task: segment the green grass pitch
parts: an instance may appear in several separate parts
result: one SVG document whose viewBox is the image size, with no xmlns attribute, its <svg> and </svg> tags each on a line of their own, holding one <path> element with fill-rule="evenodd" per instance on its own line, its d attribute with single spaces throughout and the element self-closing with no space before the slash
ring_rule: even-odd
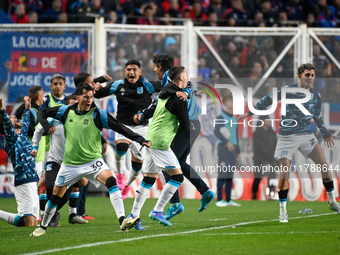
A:
<svg viewBox="0 0 340 255">
<path fill-rule="evenodd" d="M 92 254 L 169 254 L 173 255 L 182 254 L 201 254 L 205 255 L 224 254 L 340 254 L 340 215 L 329 210 L 326 202 L 288 202 L 287 207 L 289 215 L 289 223 L 278 223 L 279 206 L 277 201 L 238 201 L 243 205 L 239 207 L 228 207 L 220 208 L 215 206 L 215 201 L 202 213 L 197 212 L 201 201 L 183 199 L 182 202 L 185 207 L 185 211 L 171 220 L 173 227 L 165 227 L 148 218 L 148 214 L 156 203 L 156 199 L 148 199 L 144 206 L 141 216 L 146 231 L 137 231 L 132 229 L 127 233 L 122 233 L 119 229 L 118 221 L 108 197 L 87 197 L 86 210 L 88 214 L 97 218 L 84 225 L 69 225 L 68 220 L 68 205 L 61 210 L 60 228 L 48 228 L 46 234 L 40 237 L 29 237 L 34 228 L 19 228 L 0 221 L 0 254 L 79 254 L 83 255 Z M 14 198 L 0 198 L 0 209 L 15 213 L 17 208 Z M 133 199 L 125 199 L 126 216 L 130 213 Z M 312 208 L 313 214 L 299 214 L 299 209 Z"/>
</svg>

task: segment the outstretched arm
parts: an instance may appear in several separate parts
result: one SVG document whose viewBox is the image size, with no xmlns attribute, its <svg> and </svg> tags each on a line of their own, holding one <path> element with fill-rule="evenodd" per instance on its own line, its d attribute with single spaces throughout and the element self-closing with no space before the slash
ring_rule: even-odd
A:
<svg viewBox="0 0 340 255">
<path fill-rule="evenodd" d="M 40 123 L 34 132 L 34 134 L 32 140 L 33 149 L 30 154 L 32 155 L 30 156 L 36 157 L 39 148 L 39 144 L 42 137 L 44 130 Z"/>
<path fill-rule="evenodd" d="M 97 118 L 97 120 L 95 120 L 97 126 L 98 121 L 98 115 L 99 115 L 101 127 L 96 126 L 100 129 L 104 128 L 111 129 L 127 137 L 128 138 L 148 147 L 152 144 L 151 143 L 149 144 L 150 141 L 145 140 L 143 137 L 135 133 L 114 118 L 108 113 L 98 108 L 99 113 L 96 118 Z"/>
<path fill-rule="evenodd" d="M 64 113 L 65 111 L 69 106 L 62 105 L 62 106 L 53 107 L 51 108 L 46 108 L 38 111 L 38 119 L 40 123 L 44 129 L 47 134 L 51 134 L 55 132 L 56 130 L 56 128 L 48 122 L 47 118 L 50 117 L 57 119 L 61 121 Z"/>
<path fill-rule="evenodd" d="M 2 98 L 0 98 L 0 115 L 3 121 L 3 123 L 5 131 L 5 138 L 9 147 L 14 146 L 12 145 L 15 144 L 16 135 L 15 137 L 15 130 L 9 116 L 4 109 L 3 105 Z"/>
<path fill-rule="evenodd" d="M 2 89 L 5 91 L 7 91 L 10 83 L 10 79 L 12 67 L 12 65 L 11 61 L 6 61 L 4 64 L 4 65 L 6 68 L 8 72 L 7 76 L 7 80 L 5 84 Z"/>
<path fill-rule="evenodd" d="M 138 125 L 140 121 L 152 118 L 153 115 L 156 109 L 158 98 L 157 96 L 148 107 L 138 112 L 134 117 L 134 120 Z M 139 116 L 136 116 L 137 115 Z"/>
<path fill-rule="evenodd" d="M 31 110 L 30 112 L 31 104 L 31 98 L 30 98 L 27 96 L 25 96 L 24 99 L 25 104 L 25 108 L 22 121 L 21 122 L 22 127 L 21 128 L 21 133 L 26 136 L 27 136 L 29 127 L 30 125 L 30 118 Z"/>
</svg>

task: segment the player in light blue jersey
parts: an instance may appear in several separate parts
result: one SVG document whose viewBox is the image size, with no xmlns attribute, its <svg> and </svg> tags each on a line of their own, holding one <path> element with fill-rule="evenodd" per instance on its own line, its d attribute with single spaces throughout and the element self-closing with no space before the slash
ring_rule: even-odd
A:
<svg viewBox="0 0 340 255">
<path fill-rule="evenodd" d="M 4 141 L 4 148 L 12 162 L 14 170 L 15 178 L 14 184 L 15 188 L 15 197 L 18 207 L 18 213 L 16 214 L 11 213 L 0 210 L 0 219 L 8 223 L 19 227 L 26 226 L 36 226 L 39 215 L 39 199 L 37 191 L 37 182 L 39 179 L 36 169 L 35 159 L 30 154 L 32 149 L 32 145 L 27 135 L 30 123 L 31 107 L 31 99 L 26 95 L 24 99 L 25 103 L 25 108 L 21 124 L 14 115 L 10 117 L 6 112 L 1 97 L 0 100 L 0 118 L 3 122 L 5 136 Z"/>
<path fill-rule="evenodd" d="M 324 124 L 321 114 L 321 101 L 320 96 L 312 87 L 315 80 L 315 67 L 311 64 L 307 63 L 298 67 L 298 73 L 299 83 L 290 85 L 284 87 L 291 88 L 302 88 L 308 90 L 311 95 L 310 100 L 302 104 L 312 115 L 306 115 L 294 104 L 287 104 L 286 115 L 281 116 L 279 131 L 279 137 L 275 152 L 275 158 L 279 160 L 281 169 L 280 178 L 278 186 L 278 190 L 280 207 L 280 222 L 284 223 L 288 222 L 288 216 L 286 208 L 286 204 L 288 193 L 289 171 L 293 155 L 298 149 L 306 158 L 310 158 L 317 166 L 321 166 L 323 183 L 326 189 L 328 196 L 330 209 L 340 213 L 340 207 L 335 198 L 334 186 L 330 171 L 323 151 L 315 136 L 312 132 L 311 121 L 313 119 L 323 135 L 325 146 L 330 147 L 334 146 L 333 135 L 327 129 Z M 273 94 L 269 93 L 258 102 L 254 108 L 258 110 L 264 109 L 272 104 L 273 100 Z M 287 99 L 299 99 L 304 98 L 306 94 L 297 92 L 293 93 L 289 92 L 286 96 Z M 239 119 L 244 119 L 253 114 L 250 112 L 240 116 Z M 282 88 L 277 91 L 278 100 L 281 100 L 281 96 Z"/>
</svg>

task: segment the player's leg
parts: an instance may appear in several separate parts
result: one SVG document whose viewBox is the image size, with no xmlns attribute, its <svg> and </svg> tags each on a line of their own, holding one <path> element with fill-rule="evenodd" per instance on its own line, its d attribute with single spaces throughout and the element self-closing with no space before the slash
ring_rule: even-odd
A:
<svg viewBox="0 0 340 255">
<path fill-rule="evenodd" d="M 175 137 L 171 144 L 171 148 L 175 154 L 179 161 L 183 174 L 195 187 L 199 191 L 202 196 L 201 203 L 199 210 L 200 213 L 207 208 L 210 203 L 216 196 L 216 194 L 209 190 L 209 188 L 206 184 L 193 168 L 188 164 L 186 162 L 192 146 L 194 142 L 198 136 L 200 131 L 200 122 L 197 120 L 192 120 L 193 126 L 194 124 L 195 129 L 191 131 L 183 131 L 177 132 Z M 177 190 L 173 197 L 178 196 L 179 201 L 179 195 Z M 171 199 L 169 203 L 174 203 Z M 177 208 L 174 209 L 178 210 Z"/>
<path fill-rule="evenodd" d="M 107 187 L 109 191 L 109 195 L 111 203 L 115 211 L 120 224 L 122 223 L 125 217 L 125 211 L 121 193 L 117 185 L 116 179 L 113 176 L 111 171 L 107 169 L 104 169 L 106 170 L 101 171 L 96 178 L 96 179 Z"/>
<path fill-rule="evenodd" d="M 79 196 L 77 208 L 77 214 L 83 217 L 86 215 L 85 208 L 86 199 L 88 187 L 89 187 L 89 183 L 83 187 L 82 186 L 79 190 Z"/>
<path fill-rule="evenodd" d="M 46 188 L 47 200 L 51 200 L 50 199 L 53 193 L 54 184 L 60 168 L 60 164 L 59 164 L 55 162 L 47 162 L 46 167 L 46 171 L 45 178 Z M 50 227 L 57 227 L 59 222 L 60 214 L 58 211 L 59 210 L 58 207 L 55 213 L 55 214 L 50 221 L 49 224 Z"/>
<path fill-rule="evenodd" d="M 189 150 L 185 150 L 183 157 L 183 165 L 180 160 L 180 166 L 181 164 L 182 171 L 185 177 L 188 175 L 188 171 L 190 171 L 190 181 L 193 180 L 192 184 L 193 184 L 200 193 L 202 195 L 202 199 L 210 199 L 212 195 L 214 200 L 216 198 L 216 194 L 211 191 L 209 191 L 209 187 L 206 184 L 202 179 L 191 166 L 186 163 L 187 159 L 188 156 L 193 145 L 195 141 L 199 135 L 201 129 L 201 125 L 199 120 L 191 120 L 191 122 L 194 126 L 196 128 L 192 131 L 190 131 L 190 145 Z M 206 207 L 204 209 L 201 205 L 202 212 Z"/>
<path fill-rule="evenodd" d="M 123 139 L 118 139 L 120 140 L 116 140 L 116 149 L 115 153 L 116 165 L 117 172 L 116 175 L 117 181 L 117 185 L 120 190 L 124 189 L 125 185 L 125 181 L 123 172 L 122 171 L 123 165 L 125 162 L 125 158 L 124 157 L 127 152 L 127 151 L 129 148 L 130 143 L 129 140 Z"/>
<path fill-rule="evenodd" d="M 129 172 L 131 173 L 126 183 L 127 186 L 131 185 L 131 184 L 137 177 L 141 172 L 143 161 L 136 158 L 132 152 L 132 159 L 131 161 L 132 171 Z"/>
<path fill-rule="evenodd" d="M 41 213 L 41 218 L 39 219 L 41 222 L 42 217 L 44 213 L 45 206 L 47 202 L 46 184 L 45 183 L 45 171 L 43 171 L 40 179 L 37 186 L 38 188 L 39 201 L 39 205 Z"/>
<path fill-rule="evenodd" d="M 145 202 L 149 195 L 151 189 L 156 180 L 158 174 L 156 173 L 145 173 L 143 179 L 140 184 L 137 188 L 135 194 L 136 194 L 135 198 L 131 212 L 128 217 L 129 218 L 135 219 L 140 217 L 140 213 L 143 206 Z M 141 223 L 137 223 L 135 227 L 136 230 L 145 230 L 141 225 Z"/>
<path fill-rule="evenodd" d="M 47 162 L 46 167 L 45 179 L 46 189 L 47 200 L 49 200 L 52 195 L 53 191 L 54 184 L 60 168 L 60 165 L 52 162 Z"/>
<path fill-rule="evenodd" d="M 186 136 L 182 136 L 184 132 L 178 131 L 175 136 L 171 144 L 171 149 L 175 154 L 179 161 L 181 163 L 180 159 L 186 148 L 190 149 L 189 148 L 189 141 Z M 180 202 L 180 198 L 178 190 L 176 190 L 176 191 L 170 199 L 170 206 L 167 210 L 165 216 L 166 220 L 169 220 L 175 216 L 183 212 L 184 211 L 184 207 Z M 171 177 L 168 172 L 163 170 L 163 174 L 166 182 L 167 184 L 171 179 Z"/>
<path fill-rule="evenodd" d="M 155 182 L 158 174 L 159 169 L 158 169 L 154 163 L 152 158 L 148 150 L 146 148 L 145 153 L 145 159 L 143 163 L 143 169 L 144 175 L 143 179 L 140 184 L 137 188 L 135 194 L 136 194 L 135 198 L 131 212 L 128 217 L 127 220 L 132 219 L 139 218 L 141 210 L 148 196 L 149 196 L 150 190 Z M 141 225 L 139 222 L 135 227 L 136 230 L 145 230 Z"/>
<path fill-rule="evenodd" d="M 18 227 L 25 226 L 25 223 L 23 217 L 21 217 L 17 214 L 8 212 L 1 210 L 0 211 L 0 220 L 1 220 L 10 224 Z"/>
<path fill-rule="evenodd" d="M 226 202 L 228 206 L 241 206 L 241 204 L 234 202 L 231 198 L 232 187 L 232 183 L 234 175 L 234 171 L 233 168 L 236 168 L 236 159 L 237 155 L 236 150 L 232 150 L 234 151 L 230 151 L 226 152 L 226 156 L 224 159 L 225 164 L 220 164 L 228 166 L 226 174 L 225 190 L 226 196 Z"/>
<path fill-rule="evenodd" d="M 178 131 L 175 136 L 171 144 L 171 149 L 174 153 L 178 159 L 181 164 L 180 159 L 186 149 L 189 149 L 189 145 L 190 147 L 188 136 L 184 136 L 184 132 L 180 131 Z M 167 209 L 165 217 L 168 220 L 181 213 L 184 211 L 184 207 L 180 202 L 180 198 L 178 190 L 176 190 L 176 191 L 173 195 L 170 200 L 170 207 Z M 166 183 L 170 182 L 171 176 L 166 172 L 168 171 L 163 171 L 163 173 Z"/>
<path fill-rule="evenodd" d="M 54 215 L 55 215 L 56 209 L 61 200 L 62 196 L 63 196 L 67 189 L 67 186 L 58 186 L 54 185 L 53 193 L 51 197 L 46 204 L 44 216 L 39 228 L 35 229 L 31 234 L 31 236 L 40 236 L 45 234 L 47 227 L 51 220 Z"/>
<path fill-rule="evenodd" d="M 176 134 L 177 139 L 172 141 L 171 147 L 179 161 L 183 174 L 195 187 L 199 191 L 202 196 L 201 202 L 201 206 L 199 209 L 200 213 L 207 208 L 210 203 L 216 196 L 212 191 L 209 191 L 209 187 L 206 184 L 202 179 L 190 165 L 186 163 L 188 156 L 190 152 L 190 144 L 191 132 L 181 132 Z M 179 200 L 178 190 L 173 196 L 177 194 Z M 171 204 L 173 202 L 170 200 Z"/>
<path fill-rule="evenodd" d="M 201 212 L 203 211 L 208 207 L 212 200 L 216 199 L 216 194 L 212 191 L 211 191 L 207 185 L 197 173 L 190 165 L 186 163 L 186 160 L 187 156 L 185 156 L 185 160 L 181 159 L 179 159 L 179 160 L 183 174 L 191 183 L 193 185 L 194 185 L 197 190 L 201 195 L 202 196 L 201 201 L 201 205 L 198 211 Z"/>
<path fill-rule="evenodd" d="M 27 226 L 37 226 L 37 222 L 39 214 L 38 212 L 39 208 L 39 199 L 37 191 L 37 185 L 34 181 L 30 183 L 26 183 L 18 186 L 16 186 L 14 195 L 18 206 L 18 213 L 16 214 L 0 210 L 0 219 L 10 224 L 18 227 Z"/>
<path fill-rule="evenodd" d="M 291 164 L 291 160 L 287 158 L 281 158 L 283 159 L 279 159 L 280 169 L 280 174 L 278 186 L 279 203 L 280 207 L 280 223 L 284 223 L 288 222 L 288 218 L 286 206 L 288 194 L 289 182 L 289 172 Z"/>
<path fill-rule="evenodd" d="M 228 155 L 228 151 L 226 147 L 224 147 L 222 143 L 219 143 L 218 146 L 218 156 L 219 166 L 221 166 L 220 171 L 219 173 L 218 171 L 217 184 L 217 199 L 216 206 L 220 207 L 224 207 L 227 206 L 226 200 L 225 202 L 223 199 L 223 187 L 225 187 L 226 183 L 227 173 L 224 171 L 222 171 L 224 165 L 225 166 L 226 166 L 225 159 Z"/>
<path fill-rule="evenodd" d="M 45 208 L 45 214 L 43 220 L 41 224 L 42 227 L 47 227 L 47 226 L 51 220 L 55 213 L 57 209 L 58 204 L 60 203 L 63 196 L 67 190 L 67 186 L 56 186 L 55 184 L 53 191 L 53 193 L 51 197 L 48 201 Z"/>
<path fill-rule="evenodd" d="M 87 185 L 88 184 L 88 180 L 84 177 L 83 177 L 76 183 L 71 187 L 72 190 L 70 195 L 69 196 L 69 223 L 74 224 L 72 223 L 85 224 L 89 222 L 81 216 L 79 215 L 77 215 L 77 207 L 79 199 L 79 187 L 83 187 Z"/>
<path fill-rule="evenodd" d="M 253 182 L 252 189 L 252 200 L 257 200 L 257 195 L 259 183 L 260 183 L 262 178 L 257 178 L 255 177 Z"/>
<path fill-rule="evenodd" d="M 168 172 L 171 177 L 168 183 L 165 184 L 155 206 L 151 212 L 150 211 L 149 218 L 150 218 L 157 221 L 161 224 L 165 226 L 172 226 L 172 225 L 169 221 L 168 222 L 164 216 L 163 211 L 165 206 L 169 201 L 172 196 L 183 182 L 183 176 L 182 172 L 180 168 L 173 168 L 175 169 L 168 170 Z"/>
<path fill-rule="evenodd" d="M 141 172 L 143 161 L 135 157 L 134 153 L 131 150 L 131 163 L 132 169 L 133 170 L 129 171 L 129 176 L 127 180 L 126 184 L 123 190 L 122 191 L 122 196 L 123 200 L 126 198 L 129 192 L 131 187 L 130 186 L 131 184 L 137 177 Z"/>
<path fill-rule="evenodd" d="M 329 200 L 329 203 L 330 209 L 335 211 L 339 213 L 340 215 L 340 207 L 335 198 L 334 185 L 331 173 L 328 169 L 329 169 L 329 167 L 325 157 L 325 155 L 320 144 L 316 144 L 314 148 L 308 157 L 313 160 L 316 165 L 321 167 L 322 173 L 323 184 L 327 192 Z"/>
<path fill-rule="evenodd" d="M 259 170 L 255 170 L 254 173 L 254 179 L 252 187 L 252 198 L 253 200 L 257 200 L 257 195 L 259 183 L 260 183 L 262 178 L 262 174 L 259 168 L 257 169 Z M 254 165 L 256 166 L 260 166 L 261 164 L 258 160 L 254 159 Z"/>
<path fill-rule="evenodd" d="M 82 170 L 84 165 L 71 166 L 62 164 L 56 178 L 52 196 L 48 201 L 45 208 L 45 214 L 40 226 L 40 227 L 35 230 L 30 236 L 40 236 L 45 234 L 47 227 L 55 213 L 58 205 L 60 203 L 63 196 L 67 190 L 67 187 L 71 186 L 81 178 Z"/>
<path fill-rule="evenodd" d="M 280 136 L 277 143 L 274 155 L 274 158 L 279 160 L 280 172 L 279 176 L 278 191 L 279 199 L 280 213 L 279 217 L 282 224 L 288 222 L 288 216 L 286 207 L 288 194 L 289 182 L 288 184 L 289 178 L 289 174 L 291 166 L 291 162 L 293 155 L 298 149 L 300 145 L 301 141 L 300 136 L 296 135 L 297 136 L 284 137 L 286 136 Z"/>
<path fill-rule="evenodd" d="M 18 227 L 29 226 L 36 226 L 37 224 L 34 216 L 25 216 L 21 217 L 17 214 L 12 213 L 1 210 L 0 211 L 0 220 L 1 220 L 10 224 Z"/>
<path fill-rule="evenodd" d="M 228 205 L 227 204 L 223 199 L 223 188 L 226 182 L 225 173 L 220 172 L 218 173 L 217 182 L 217 199 L 216 206 L 220 207 L 224 207 Z"/>
<path fill-rule="evenodd" d="M 184 210 L 184 206 L 180 203 L 180 199 L 178 190 L 176 190 L 176 191 L 171 198 L 169 202 L 170 202 L 170 207 L 166 210 L 166 214 L 165 215 L 166 220 L 170 220 L 171 219 L 175 216 L 183 212 Z M 166 171 L 162 171 L 166 182 L 167 183 L 170 181 L 171 177 Z"/>
</svg>

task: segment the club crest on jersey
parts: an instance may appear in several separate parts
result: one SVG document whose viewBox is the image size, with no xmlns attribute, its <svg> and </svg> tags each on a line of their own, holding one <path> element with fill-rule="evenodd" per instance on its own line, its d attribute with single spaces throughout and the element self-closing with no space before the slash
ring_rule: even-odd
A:
<svg viewBox="0 0 340 255">
<path fill-rule="evenodd" d="M 137 87 L 137 94 L 142 94 L 143 92 L 143 87 Z"/>
<path fill-rule="evenodd" d="M 124 95 L 126 91 L 125 90 L 123 87 L 121 90 L 120 88 L 120 92 L 122 96 Z"/>
<path fill-rule="evenodd" d="M 65 181 L 65 177 L 63 176 L 59 176 L 58 181 L 59 184 L 63 184 Z"/>
<path fill-rule="evenodd" d="M 282 150 L 281 153 L 281 157 L 286 157 L 288 155 L 288 151 L 284 150 Z"/>
<path fill-rule="evenodd" d="M 83 123 L 84 125 L 88 125 L 88 121 L 90 120 L 86 119 L 85 119 Z"/>
</svg>

